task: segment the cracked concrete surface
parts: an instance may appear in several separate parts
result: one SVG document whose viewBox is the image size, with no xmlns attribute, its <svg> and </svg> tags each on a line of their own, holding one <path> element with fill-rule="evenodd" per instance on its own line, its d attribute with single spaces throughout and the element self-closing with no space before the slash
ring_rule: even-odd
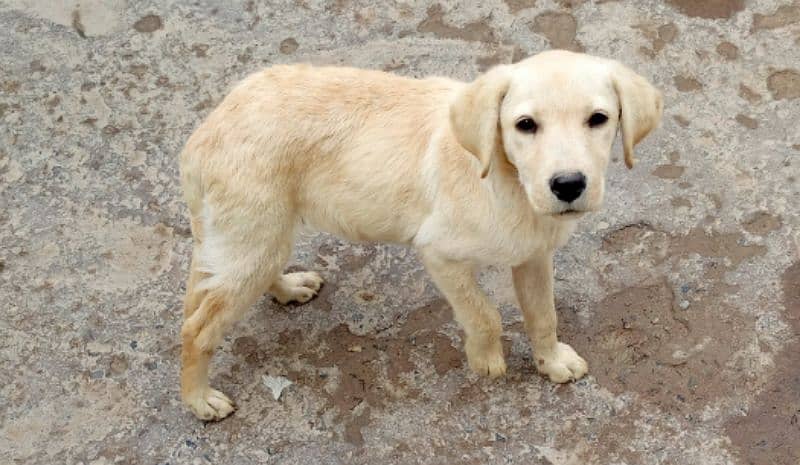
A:
<svg viewBox="0 0 800 465">
<path fill-rule="evenodd" d="M 798 464 L 800 460 L 800 225 L 798 210 L 800 162 L 800 7 L 794 0 L 633 1 L 525 0 L 390 2 L 343 0 L 243 1 L 0 0 L 0 399 L 0 458 L 13 464 L 212 463 L 228 464 L 491 463 L 562 464 Z M 619 161 L 610 168 L 606 208 L 588 218 L 557 258 L 557 293 L 561 335 L 590 361 L 590 376 L 573 385 L 554 386 L 535 373 L 507 269 L 484 269 L 480 280 L 503 312 L 509 375 L 496 381 L 479 379 L 466 370 L 459 331 L 412 251 L 400 247 L 346 243 L 326 235 L 304 235 L 291 265 L 320 271 L 328 281 L 319 298 L 304 306 L 281 306 L 264 297 L 228 337 L 214 362 L 212 382 L 238 401 L 239 412 L 220 423 L 202 424 L 180 405 L 177 384 L 180 306 L 191 241 L 178 186 L 176 156 L 191 131 L 237 80 L 268 64 L 302 61 L 376 68 L 411 76 L 438 74 L 467 79 L 495 64 L 509 62 L 553 46 L 619 59 L 650 78 L 665 92 L 664 124 L 639 148 L 637 168 L 627 172 Z M 262 375 L 284 376 L 294 382 L 276 402 L 263 384 Z"/>
</svg>

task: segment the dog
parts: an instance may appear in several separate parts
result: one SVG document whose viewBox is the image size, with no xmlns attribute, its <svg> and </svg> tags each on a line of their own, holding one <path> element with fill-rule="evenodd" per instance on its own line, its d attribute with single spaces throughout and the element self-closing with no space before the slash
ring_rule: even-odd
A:
<svg viewBox="0 0 800 465">
<path fill-rule="evenodd" d="M 662 94 L 643 77 L 613 60 L 554 49 L 513 64 L 496 66 L 470 83 L 439 77 L 413 79 L 371 70 L 303 65 L 279 65 L 257 72 L 240 82 L 190 137 L 180 157 L 181 181 L 190 216 L 194 244 L 185 298 L 181 362 L 181 393 L 183 401 L 200 420 L 219 420 L 229 415 L 236 407 L 226 395 L 208 386 L 209 361 L 225 333 L 265 291 L 281 302 L 308 302 L 320 288 L 323 279 L 315 272 L 282 273 L 291 252 L 295 230 L 302 223 L 353 241 L 377 241 L 415 246 L 435 284 L 448 301 L 464 333 L 464 346 L 469 366 L 474 372 L 496 378 L 505 373 L 500 314 L 476 282 L 475 267 L 484 264 L 509 266 L 539 373 L 560 384 L 585 376 L 588 364 L 568 345 L 557 339 L 553 289 L 553 253 L 566 242 L 579 218 L 602 207 L 606 166 L 619 128 L 627 168 L 634 166 L 634 146 L 658 125 L 662 114 Z"/>
</svg>

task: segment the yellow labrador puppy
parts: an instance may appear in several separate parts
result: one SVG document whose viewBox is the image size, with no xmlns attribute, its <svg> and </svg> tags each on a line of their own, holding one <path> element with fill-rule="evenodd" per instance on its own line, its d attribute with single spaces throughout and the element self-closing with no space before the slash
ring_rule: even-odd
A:
<svg viewBox="0 0 800 465">
<path fill-rule="evenodd" d="M 296 228 L 301 222 L 355 241 L 380 241 L 413 245 L 462 326 L 469 365 L 475 372 L 493 377 L 505 374 L 500 314 L 476 284 L 475 267 L 480 264 L 509 265 L 513 271 L 513 281 L 533 348 L 538 371 L 557 384 L 580 378 L 587 372 L 587 363 L 567 344 L 557 341 L 553 291 L 553 252 L 567 240 L 579 217 L 602 207 L 604 177 L 617 127 L 621 128 L 626 165 L 633 166 L 633 146 L 657 126 L 662 114 L 662 96 L 648 81 L 615 61 L 563 51 L 548 51 L 514 64 L 495 67 L 469 84 L 444 78 L 416 80 L 375 71 L 302 65 L 275 66 L 252 75 L 238 85 L 190 138 L 181 156 L 181 179 L 191 217 L 194 248 L 185 301 L 185 322 L 182 329 L 181 397 L 199 419 L 223 419 L 235 409 L 232 400 L 208 385 L 209 362 L 224 333 L 266 291 L 282 302 L 310 300 L 323 282 L 315 272 L 281 273 L 291 251 Z"/>
</svg>

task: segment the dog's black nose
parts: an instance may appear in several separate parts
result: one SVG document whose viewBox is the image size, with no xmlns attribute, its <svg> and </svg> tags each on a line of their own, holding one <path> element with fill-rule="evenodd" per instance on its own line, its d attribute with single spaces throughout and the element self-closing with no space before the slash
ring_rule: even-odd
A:
<svg viewBox="0 0 800 465">
<path fill-rule="evenodd" d="M 571 172 L 554 176 L 550 181 L 550 188 L 554 195 L 560 200 L 569 203 L 580 197 L 586 187 L 586 178 L 582 172 Z"/>
</svg>

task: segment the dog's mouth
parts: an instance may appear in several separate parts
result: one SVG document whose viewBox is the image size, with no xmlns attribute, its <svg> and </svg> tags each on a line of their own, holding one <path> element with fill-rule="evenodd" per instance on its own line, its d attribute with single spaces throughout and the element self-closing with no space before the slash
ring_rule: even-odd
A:
<svg viewBox="0 0 800 465">
<path fill-rule="evenodd" d="M 562 211 L 553 213 L 552 216 L 565 219 L 576 218 L 586 213 L 585 211 L 572 209 L 567 209 Z"/>
</svg>

